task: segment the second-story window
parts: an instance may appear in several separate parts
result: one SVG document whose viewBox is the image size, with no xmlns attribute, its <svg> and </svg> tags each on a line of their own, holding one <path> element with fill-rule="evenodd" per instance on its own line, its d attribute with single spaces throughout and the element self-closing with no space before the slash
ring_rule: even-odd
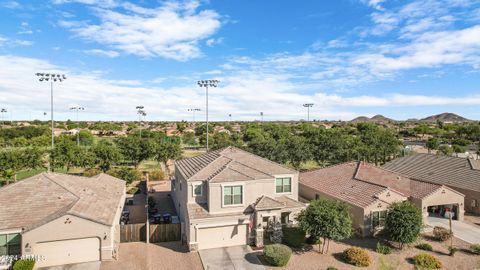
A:
<svg viewBox="0 0 480 270">
<path fill-rule="evenodd" d="M 203 192 L 203 185 L 201 184 L 195 184 L 197 185 L 193 185 L 193 192 L 194 196 L 202 196 Z"/>
<path fill-rule="evenodd" d="M 243 187 L 241 186 L 225 186 L 224 188 L 223 186 L 224 192 L 224 205 L 239 205 L 243 203 Z"/>
<path fill-rule="evenodd" d="M 276 178 L 276 193 L 286 193 L 291 192 L 291 179 L 290 177 L 286 177 L 284 178 Z"/>
</svg>

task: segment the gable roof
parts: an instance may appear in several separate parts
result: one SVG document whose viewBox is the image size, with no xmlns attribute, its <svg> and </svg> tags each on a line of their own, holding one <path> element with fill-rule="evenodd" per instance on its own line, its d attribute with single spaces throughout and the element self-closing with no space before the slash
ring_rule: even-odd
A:
<svg viewBox="0 0 480 270">
<path fill-rule="evenodd" d="M 125 192 L 125 181 L 113 177 L 105 174 L 100 174 L 91 178 L 71 175 L 51 173 L 42 173 L 1 188 L 0 190 L 0 229 L 20 229 L 29 230 L 67 214 L 73 215 L 109 226 L 113 224 L 121 199 Z"/>
<path fill-rule="evenodd" d="M 296 171 L 279 164 L 237 148 L 231 146 L 225 148 L 209 152 L 195 157 L 182 159 L 175 162 L 175 166 L 183 177 L 189 181 L 199 181 L 207 180 L 213 182 L 238 181 L 242 181 L 273 178 L 274 175 L 298 173 Z"/>
<path fill-rule="evenodd" d="M 376 202 L 379 194 L 386 191 L 393 191 L 405 197 L 411 197 L 421 199 L 440 189 L 442 185 L 418 181 L 384 169 L 362 162 L 349 162 L 329 167 L 318 169 L 300 173 L 299 182 L 301 184 L 357 206 L 364 207 Z"/>
<path fill-rule="evenodd" d="M 415 155 L 398 158 L 384 165 L 383 168 L 405 175 L 409 177 L 432 183 L 451 186 L 480 192 L 480 161 L 454 157 L 433 155 L 429 154 L 415 154 Z"/>
</svg>

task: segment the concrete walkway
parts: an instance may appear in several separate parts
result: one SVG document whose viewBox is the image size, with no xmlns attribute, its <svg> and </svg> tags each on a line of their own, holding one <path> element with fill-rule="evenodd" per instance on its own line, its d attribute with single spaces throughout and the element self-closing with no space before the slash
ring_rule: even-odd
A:
<svg viewBox="0 0 480 270">
<path fill-rule="evenodd" d="M 460 221 L 452 220 L 452 229 L 454 236 L 469 243 L 474 244 L 480 244 L 480 228 Z M 440 226 L 449 229 L 449 220 L 444 218 L 432 217 L 428 217 L 428 221 L 429 225 L 433 227 L 436 226 Z"/>
<path fill-rule="evenodd" d="M 219 248 L 212 249 L 200 250 L 199 253 L 201 259 L 205 270 L 215 270 L 219 269 L 232 270 L 264 270 L 265 268 L 258 258 L 257 253 L 253 252 L 249 246 L 245 245 L 246 246 L 239 246 Z"/>
</svg>

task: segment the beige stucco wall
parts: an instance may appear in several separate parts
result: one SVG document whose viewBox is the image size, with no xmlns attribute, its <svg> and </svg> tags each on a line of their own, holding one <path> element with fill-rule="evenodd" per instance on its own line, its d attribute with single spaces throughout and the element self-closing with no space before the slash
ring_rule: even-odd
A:
<svg viewBox="0 0 480 270">
<path fill-rule="evenodd" d="M 116 235 L 112 233 L 112 226 L 108 226 L 71 215 L 65 215 L 43 225 L 22 234 L 22 255 L 40 255 L 35 253 L 35 247 L 38 243 L 63 240 L 95 237 L 100 240 L 101 250 L 101 260 L 110 260 L 114 254 L 114 242 Z"/>
<path fill-rule="evenodd" d="M 458 206 L 458 220 L 462 221 L 464 217 L 464 209 L 465 197 L 461 194 L 448 188 L 443 187 L 432 194 L 422 199 L 421 201 L 417 200 L 412 200 L 421 210 L 422 208 L 422 212 L 424 219 L 425 223 L 428 216 L 428 209 L 426 209 L 430 206 L 439 205 L 453 204 Z"/>
<path fill-rule="evenodd" d="M 464 189 L 454 187 L 450 187 L 453 189 L 465 195 L 464 206 L 465 211 L 471 213 L 480 214 L 480 192 Z M 472 200 L 476 200 L 476 207 L 472 207 Z"/>
</svg>

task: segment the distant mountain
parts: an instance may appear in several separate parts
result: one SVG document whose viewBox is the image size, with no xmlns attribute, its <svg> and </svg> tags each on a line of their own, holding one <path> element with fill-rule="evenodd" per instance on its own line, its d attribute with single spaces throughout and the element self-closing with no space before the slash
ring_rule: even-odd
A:
<svg viewBox="0 0 480 270">
<path fill-rule="evenodd" d="M 457 122 L 455 123 L 464 122 L 468 122 L 473 121 L 453 113 L 442 113 L 440 114 L 439 114 L 427 117 L 420 120 L 420 121 L 425 122 L 435 122 L 439 121 L 444 122 Z"/>
<path fill-rule="evenodd" d="M 350 122 L 355 123 L 365 122 L 384 123 L 395 122 L 395 120 L 388 118 L 382 115 L 376 115 L 370 118 L 365 116 L 360 116 L 351 120 Z"/>
</svg>

